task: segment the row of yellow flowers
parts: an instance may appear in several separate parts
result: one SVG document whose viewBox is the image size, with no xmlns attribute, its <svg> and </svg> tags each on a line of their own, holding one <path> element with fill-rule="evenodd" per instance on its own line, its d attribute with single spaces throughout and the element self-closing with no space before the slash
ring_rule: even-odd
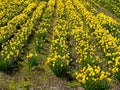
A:
<svg viewBox="0 0 120 90">
<path fill-rule="evenodd" d="M 48 30 L 51 31 L 52 26 L 51 28 L 52 23 L 51 23 L 53 19 L 52 17 L 54 13 L 54 9 L 55 3 L 57 1 L 53 0 L 49 0 L 47 4 L 47 7 L 46 7 L 41 19 L 40 25 L 36 28 L 38 28 L 38 30 L 36 30 L 36 35 L 37 37 L 35 43 L 36 48 L 35 46 L 36 50 L 36 52 L 40 52 L 43 45 L 43 42 L 46 40 L 44 40 L 46 36 L 47 32 L 48 34 Z"/>
<path fill-rule="evenodd" d="M 108 30 L 109 30 L 109 34 L 110 33 L 116 38 L 118 38 L 120 33 L 120 23 L 115 20 L 111 17 L 104 14 L 105 13 L 99 13 L 101 14 L 97 14 L 97 17 L 102 26 Z"/>
<path fill-rule="evenodd" d="M 91 12 L 93 12 L 93 14 L 95 14 L 96 17 L 96 16 L 100 23 L 101 23 L 101 26 L 104 28 L 110 31 L 109 32 L 113 37 L 117 38 L 118 41 L 118 44 L 120 43 L 120 38 L 119 37 L 120 37 L 120 22 L 118 20 L 114 19 L 108 15 L 105 15 L 104 13 L 99 13 L 99 11 L 93 10 L 93 9 L 91 10 L 91 8 L 90 9 Z M 89 2 L 86 2 L 84 0 L 81 2 L 84 3 L 84 6 L 92 7 Z M 116 2 L 116 1 L 111 1 L 109 3 L 112 3 L 112 2 L 115 4 L 116 3 L 117 7 L 119 3 Z M 95 1 L 100 3 L 101 1 Z M 107 2 L 105 0 L 106 4 L 108 3 L 108 1 Z M 98 9 L 94 7 L 94 9 Z M 114 5 L 113 5 L 114 6 Z M 93 11 L 92 11 L 93 10 Z M 114 16 L 113 17 L 114 17 Z"/>
<path fill-rule="evenodd" d="M 20 14 L 28 5 L 28 4 L 32 3 L 28 0 L 23 0 L 19 1 L 17 0 L 11 1 L 3 0 L 5 1 L 0 1 L 0 27 L 4 27 L 3 26 L 7 25 L 8 22 L 14 17 Z"/>
<path fill-rule="evenodd" d="M 95 7 L 93 3 L 90 3 L 93 1 L 88 2 L 90 1 L 82 0 L 83 1 L 78 0 L 81 2 L 82 2 L 86 9 L 91 12 L 95 14 L 95 15 L 99 13 L 100 13 L 99 9 L 97 9 L 96 5 Z"/>
<path fill-rule="evenodd" d="M 120 37 L 119 39 L 120 35 L 120 22 L 107 15 L 103 14 L 105 13 L 100 13 L 97 11 L 97 13 L 93 11 L 96 11 L 96 10 L 91 11 L 93 10 L 89 10 L 92 12 L 93 12 L 94 15 L 94 12 L 96 17 L 98 20 L 100 24 L 101 22 L 101 26 L 107 30 L 108 30 L 108 31 L 113 37 L 117 38 L 118 44 L 120 44 Z M 85 6 L 91 7 L 89 3 L 90 2 L 85 2 L 84 0 L 80 2 L 84 3 L 82 4 Z M 117 1 L 110 1 L 114 3 Z M 120 3 L 116 3 L 116 5 L 118 4 Z M 100 2 L 99 0 L 98 2 Z M 105 2 L 106 2 L 106 1 L 105 0 Z M 96 9 L 96 8 L 95 7 L 95 9 Z M 119 48 L 119 47 L 118 46 L 118 48 Z"/>
<path fill-rule="evenodd" d="M 92 4 L 90 2 L 83 0 L 81 1 L 82 3 L 85 7 L 85 8 L 91 12 L 96 16 L 103 27 L 109 30 L 109 31 L 114 37 L 118 37 L 119 33 L 120 35 L 120 29 L 119 31 L 120 27 L 120 23 L 108 15 L 103 14 L 105 13 L 101 13 L 100 9 L 99 11 L 99 8 L 92 6 L 96 3 Z M 113 2 L 114 2 L 114 1 L 113 0 Z"/>
<path fill-rule="evenodd" d="M 33 28 L 36 23 L 34 23 L 37 18 L 38 20 L 38 17 L 40 17 L 43 11 L 43 9 L 46 5 L 46 2 L 40 2 L 38 6 L 34 12 L 33 11 L 32 18 L 28 20 L 25 24 L 22 25 L 22 27 L 15 35 L 11 40 L 9 40 L 7 44 L 1 47 L 3 48 L 1 52 L 0 53 L 0 67 L 1 69 L 5 69 L 7 67 L 13 62 L 15 61 L 20 54 L 22 50 L 22 48 L 25 44 L 27 40 L 29 35 L 31 34 L 34 29 Z"/>
<path fill-rule="evenodd" d="M 15 35 L 13 34 L 17 31 L 17 27 L 19 27 L 17 26 L 22 27 L 18 25 L 20 25 L 24 24 L 30 17 L 30 14 L 31 16 L 34 10 L 37 6 L 37 4 L 36 3 L 32 3 L 30 4 L 29 4 L 27 8 L 19 15 L 14 17 L 11 21 L 9 21 L 7 26 L 1 27 L 0 28 L 0 32 L 1 30 L 0 35 L 0 43 L 6 42 L 4 41 L 7 40 L 9 38 L 10 38 L 11 35 Z"/>
<path fill-rule="evenodd" d="M 64 10 L 65 10 L 64 5 L 62 1 L 63 0 L 57 0 L 56 9 L 56 15 L 55 20 L 53 25 L 54 25 L 52 32 L 53 32 L 52 39 L 52 44 L 50 48 L 50 53 L 48 57 L 47 56 L 47 60 L 46 64 L 48 64 L 53 71 L 57 76 L 65 75 L 67 72 L 69 63 L 69 59 L 68 46 L 66 44 L 66 38 L 67 32 L 66 30 L 67 22 L 63 16 L 65 15 Z"/>
<path fill-rule="evenodd" d="M 43 33 L 47 32 L 47 28 L 50 27 L 50 23 L 52 19 L 52 17 L 54 10 L 55 0 L 49 0 L 47 4 L 47 6 L 42 17 L 39 27 L 39 28 L 40 29 L 35 32 L 37 33 L 40 34 L 38 33 Z"/>
</svg>

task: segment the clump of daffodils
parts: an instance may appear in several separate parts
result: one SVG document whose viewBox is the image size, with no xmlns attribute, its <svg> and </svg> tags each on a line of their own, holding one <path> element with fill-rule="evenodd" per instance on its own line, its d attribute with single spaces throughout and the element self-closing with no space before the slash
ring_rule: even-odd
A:
<svg viewBox="0 0 120 90">
<path fill-rule="evenodd" d="M 110 72 L 102 70 L 103 69 L 99 66 L 92 66 L 88 64 L 88 65 L 83 68 L 78 72 L 76 74 L 76 78 L 81 85 L 87 90 L 89 89 L 90 90 L 98 90 L 98 88 L 102 88 L 100 89 L 104 88 L 105 89 L 109 87 L 108 83 L 112 81 L 112 78 L 109 76 L 111 76 Z"/>
</svg>

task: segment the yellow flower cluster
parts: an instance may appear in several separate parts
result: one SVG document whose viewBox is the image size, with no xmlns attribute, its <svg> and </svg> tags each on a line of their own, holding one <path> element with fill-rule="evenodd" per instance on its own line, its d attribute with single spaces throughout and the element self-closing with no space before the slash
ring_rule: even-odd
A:
<svg viewBox="0 0 120 90">
<path fill-rule="evenodd" d="M 38 34 L 43 34 L 47 32 L 48 27 L 50 27 L 50 23 L 52 19 L 52 17 L 54 10 L 55 0 L 49 0 L 47 4 L 47 6 L 42 17 L 40 25 L 38 29 L 40 29 L 35 32 Z"/>
<path fill-rule="evenodd" d="M 30 58 L 34 56 L 38 56 L 39 55 L 32 53 L 30 53 L 25 57 Z"/>
<path fill-rule="evenodd" d="M 21 0 L 23 1 L 13 0 L 15 1 L 9 1 L 9 2 L 6 0 L 2 1 L 0 3 L 0 9 L 1 7 L 0 12 L 1 12 L 0 15 L 0 27 L 7 25 L 8 22 L 14 17 L 18 15 L 26 8 L 29 3 L 30 5 L 30 1 L 28 2 L 27 0 L 25 1 Z"/>
<path fill-rule="evenodd" d="M 96 14 L 100 12 L 96 9 L 96 6 L 94 4 L 96 4 L 96 3 L 93 3 L 93 1 L 88 2 L 88 1 L 84 0 L 79 1 L 84 5 L 85 8 L 89 11 L 92 12 L 93 14 Z M 92 3 L 91 3 L 92 2 Z"/>
<path fill-rule="evenodd" d="M 99 21 L 102 25 L 103 27 L 109 30 L 109 31 L 113 36 L 118 38 L 120 33 L 120 28 L 119 30 L 120 24 L 120 23 L 115 20 L 111 17 L 104 14 L 105 13 L 100 13 L 96 15 L 98 16 L 97 17 Z"/>
<path fill-rule="evenodd" d="M 86 66 L 78 72 L 76 74 L 76 79 L 79 80 L 80 83 L 84 84 L 88 81 L 91 80 L 95 82 L 98 82 L 103 80 L 106 79 L 111 82 L 112 80 L 110 76 L 111 75 L 110 72 L 106 71 L 103 71 L 100 66 L 94 66 L 94 67 L 89 65 L 89 64 Z"/>
<path fill-rule="evenodd" d="M 47 62 L 44 64 L 48 65 L 46 64 L 52 63 L 53 68 L 57 62 L 57 60 L 61 60 L 61 62 L 63 62 L 67 65 L 69 65 L 69 58 L 68 54 L 67 54 L 63 56 L 59 55 L 58 52 L 54 51 L 56 52 L 51 53 L 49 57 L 47 58 Z M 62 63 L 61 65 L 63 65 Z"/>
<path fill-rule="evenodd" d="M 27 14 L 34 12 L 33 11 L 35 10 L 33 9 L 37 7 L 37 4 L 36 3 L 32 3 L 30 4 L 29 4 L 27 8 L 22 12 L 24 13 L 19 14 L 21 15 L 16 16 L 10 21 L 9 21 L 7 26 L 1 27 L 0 28 L 0 32 L 1 30 L 0 35 L 0 43 L 2 43 L 9 38 L 11 37 L 9 36 L 11 36 L 17 31 L 16 27 L 19 25 L 21 25 L 25 23 L 30 17 L 28 16 L 31 16 Z"/>
<path fill-rule="evenodd" d="M 74 7 L 73 6 L 71 1 L 69 0 L 67 0 L 65 4 L 66 4 L 66 7 L 69 12 L 69 17 L 70 23 L 72 27 L 71 26 L 71 30 L 70 33 L 72 37 L 73 35 L 75 42 L 76 46 L 75 49 L 76 53 L 78 57 L 77 56 L 76 62 L 80 64 L 80 65 L 84 64 L 83 65 L 87 64 L 86 65 L 89 63 L 93 63 L 94 57 L 95 57 L 95 53 L 94 53 L 96 49 L 94 44 L 90 44 L 92 45 L 88 44 L 91 42 L 89 42 L 91 37 L 89 33 L 91 32 L 89 31 L 87 26 L 85 25 L 84 24 L 83 20 L 81 19 L 81 15 L 77 12 L 76 12 Z"/>
<path fill-rule="evenodd" d="M 114 19 L 108 15 L 106 15 L 102 12 L 101 14 L 98 10 L 97 12 L 97 8 L 94 7 L 93 4 L 90 3 L 84 0 L 81 0 L 83 1 L 79 1 L 85 6 L 86 9 L 87 7 L 87 11 L 88 10 L 94 14 L 97 18 L 103 27 L 109 30 L 109 31 L 113 36 L 118 37 L 119 33 L 120 35 L 120 30 L 119 29 L 120 23 L 118 22 Z M 98 6 L 100 6 L 96 4 L 98 3 L 94 3 L 94 1 L 91 2 L 97 5 Z M 109 1 L 110 0 L 106 1 L 104 1 L 108 3 Z M 99 0 L 95 1 L 97 2 Z M 113 2 L 115 2 L 114 0 Z M 117 4 L 118 4 L 118 3 L 117 2 Z"/>
<path fill-rule="evenodd" d="M 42 15 L 43 9 L 46 5 L 46 3 L 40 2 L 42 3 L 38 3 L 40 4 L 33 13 L 32 18 L 27 20 L 28 21 L 24 24 L 23 25 L 21 29 L 19 30 L 18 31 L 12 39 L 7 42 L 5 43 L 7 44 L 2 45 L 2 49 L 3 48 L 0 53 L 0 57 L 1 55 L 0 59 L 2 63 L 3 62 L 6 64 L 9 62 L 16 60 L 18 56 L 19 56 L 23 46 L 24 46 L 27 40 L 29 35 L 32 33 L 33 29 L 32 29 L 36 23 L 32 23 L 35 22 L 36 18 L 37 20 L 39 16 L 40 18 L 41 13 Z M 31 53 L 30 56 L 32 56 Z"/>
<path fill-rule="evenodd" d="M 53 29 L 52 33 L 53 32 L 52 38 L 53 36 L 52 44 L 50 48 L 50 54 L 47 58 L 47 60 L 46 64 L 52 64 L 53 69 L 54 68 L 58 68 L 62 69 L 61 67 L 65 66 L 63 65 L 67 66 L 66 65 L 68 66 L 70 61 L 69 60 L 69 54 L 67 48 L 68 50 L 68 46 L 66 44 L 66 37 L 67 33 L 66 29 L 67 21 L 66 23 L 65 18 L 61 17 L 64 15 L 64 5 L 62 1 L 63 0 L 58 0 L 59 3 L 57 3 L 55 22 L 54 20 L 55 27 L 54 25 Z M 56 72 L 55 70 L 54 72 Z"/>
</svg>

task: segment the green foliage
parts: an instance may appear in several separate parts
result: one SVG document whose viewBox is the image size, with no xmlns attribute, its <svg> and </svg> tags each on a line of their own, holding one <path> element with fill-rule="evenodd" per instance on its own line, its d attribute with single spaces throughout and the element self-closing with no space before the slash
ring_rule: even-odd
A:
<svg viewBox="0 0 120 90">
<path fill-rule="evenodd" d="M 106 81 L 108 80 L 104 80 L 96 82 L 95 82 L 92 80 L 88 80 L 86 84 L 82 85 L 83 86 L 85 90 L 109 90 L 110 87 L 108 82 Z"/>
<path fill-rule="evenodd" d="M 16 82 L 12 80 L 13 81 L 10 81 L 8 89 L 11 90 L 19 90 L 17 89 L 24 90 L 28 90 L 30 88 L 31 84 L 31 82 L 29 81 L 25 81 L 23 78 L 21 81 L 16 83 Z"/>
<path fill-rule="evenodd" d="M 43 40 L 44 42 L 44 37 L 46 36 L 45 33 L 40 33 L 42 34 L 37 34 L 37 37 L 35 42 L 35 46 L 36 52 L 40 53 L 42 48 Z"/>
<path fill-rule="evenodd" d="M 38 65 L 38 60 L 39 60 L 37 56 L 33 56 L 29 58 L 28 59 L 28 64 L 30 69 L 33 67 Z"/>
<path fill-rule="evenodd" d="M 52 71 L 54 72 L 56 76 L 61 77 L 62 76 L 66 76 L 67 73 L 69 69 L 69 67 L 66 63 L 65 61 L 59 59 L 54 62 L 49 63 L 49 65 Z"/>
<path fill-rule="evenodd" d="M 120 65 L 119 68 L 118 66 L 119 70 L 115 75 L 116 79 L 120 82 Z"/>
</svg>

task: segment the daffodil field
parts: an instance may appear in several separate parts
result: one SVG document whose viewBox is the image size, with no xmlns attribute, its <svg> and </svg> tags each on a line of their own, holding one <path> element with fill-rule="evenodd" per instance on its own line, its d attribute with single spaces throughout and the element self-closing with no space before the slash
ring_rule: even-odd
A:
<svg viewBox="0 0 120 90">
<path fill-rule="evenodd" d="M 53 71 L 56 76 L 61 77 L 70 77 L 74 81 L 78 82 L 80 87 L 82 87 L 86 90 L 111 90 L 111 83 L 115 81 L 120 81 L 120 0 L 0 0 L 0 70 L 5 71 L 9 69 L 14 62 L 18 62 L 23 55 L 28 61 L 30 68 L 38 64 L 40 56 L 38 55 L 45 52 L 43 48 L 45 43 L 48 43 L 46 59 L 44 65 L 47 65 Z M 34 52 L 27 51 L 27 54 L 24 55 L 24 51 L 28 44 L 30 40 L 34 35 Z M 105 9 L 103 10 L 97 9 L 101 7 Z M 108 12 L 108 14 L 105 13 Z"/>
</svg>

